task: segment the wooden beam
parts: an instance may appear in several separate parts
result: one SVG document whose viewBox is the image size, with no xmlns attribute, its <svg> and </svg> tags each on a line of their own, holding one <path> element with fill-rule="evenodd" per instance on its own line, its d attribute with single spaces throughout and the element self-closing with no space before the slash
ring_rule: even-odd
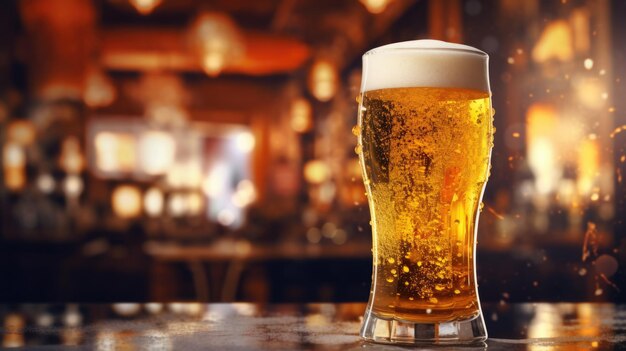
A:
<svg viewBox="0 0 626 351">
<path fill-rule="evenodd" d="M 26 47 L 30 86 L 32 94 L 40 98 L 76 97 L 80 98 L 82 94 L 85 76 L 91 58 L 94 52 L 95 20 L 95 11 L 92 1 L 86 0 L 25 0 L 20 2 L 20 14 L 25 27 L 26 39 Z"/>
<path fill-rule="evenodd" d="M 105 30 L 102 34 L 101 47 L 103 65 L 110 70 L 129 71 L 166 70 L 201 72 L 199 58 L 192 54 L 188 44 L 187 33 L 181 30 L 161 28 L 118 28 Z M 224 73 L 236 73 L 257 76 L 289 73 L 301 67 L 310 58 L 310 48 L 300 41 L 285 36 L 273 35 L 256 32 L 247 32 L 243 35 L 245 43 L 246 53 L 244 59 L 239 62 L 235 62 L 225 68 Z"/>
</svg>

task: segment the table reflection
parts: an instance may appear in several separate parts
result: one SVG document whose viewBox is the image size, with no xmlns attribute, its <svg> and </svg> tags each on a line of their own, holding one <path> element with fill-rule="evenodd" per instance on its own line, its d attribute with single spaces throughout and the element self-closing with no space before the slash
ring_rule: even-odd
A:
<svg viewBox="0 0 626 351">
<path fill-rule="evenodd" d="M 0 318 L 2 322 L 2 347 L 9 348 L 31 347 L 39 345 L 82 346 L 97 350 L 141 349 L 156 350 L 200 349 L 239 350 L 285 349 L 346 350 L 397 350 L 397 347 L 364 343 L 358 336 L 365 304 L 359 303 L 331 304 L 287 304 L 265 305 L 246 303 L 208 304 L 173 302 L 169 303 L 129 303 L 70 305 L 41 304 L 5 305 L 0 307 Z M 484 308 L 490 337 L 486 343 L 464 348 L 464 350 L 585 350 L 613 350 L 626 346 L 626 333 L 623 327 L 626 323 L 626 306 L 609 304 L 567 303 L 536 303 L 532 304 L 487 304 Z M 436 350 L 455 349 L 451 347 L 437 347 Z"/>
</svg>

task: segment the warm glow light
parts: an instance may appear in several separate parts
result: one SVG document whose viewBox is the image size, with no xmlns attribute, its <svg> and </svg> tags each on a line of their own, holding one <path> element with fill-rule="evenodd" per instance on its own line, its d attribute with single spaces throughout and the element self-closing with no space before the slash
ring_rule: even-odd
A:
<svg viewBox="0 0 626 351">
<path fill-rule="evenodd" d="M 149 313 L 151 314 L 155 314 L 160 313 L 163 309 L 163 303 L 145 303 L 144 306 L 145 310 Z"/>
<path fill-rule="evenodd" d="M 249 132 L 240 132 L 242 133 L 238 133 L 235 137 L 235 142 L 238 149 L 239 150 L 244 153 L 248 153 L 248 152 L 252 151 L 255 145 L 255 139 L 253 134 Z"/>
<path fill-rule="evenodd" d="M 3 165 L 5 186 L 9 189 L 14 191 L 21 190 L 26 184 L 26 176 L 25 172 L 26 156 L 24 149 L 18 144 L 14 142 L 7 142 L 3 148 Z"/>
<path fill-rule="evenodd" d="M 196 215 L 200 214 L 203 208 L 204 203 L 202 195 L 196 192 L 193 192 L 186 195 L 186 205 L 187 213 L 191 215 Z"/>
<path fill-rule="evenodd" d="M 139 165 L 144 172 L 150 175 L 161 175 L 167 172 L 170 166 L 173 164 L 176 153 L 176 144 L 174 139 L 169 133 L 157 131 L 147 131 L 142 134 L 139 139 L 138 149 L 139 159 Z"/>
<path fill-rule="evenodd" d="M 121 185 L 114 189 L 111 200 L 113 211 L 116 215 L 122 218 L 133 218 L 139 216 L 142 210 L 142 198 L 140 189 L 138 187 L 130 185 Z"/>
<path fill-rule="evenodd" d="M 183 181 L 184 187 L 196 189 L 201 188 L 203 178 L 202 169 L 199 161 L 194 161 L 192 160 L 187 162 L 186 167 L 185 176 Z"/>
<path fill-rule="evenodd" d="M 579 78 L 573 79 L 577 100 L 581 102 L 586 107 L 594 109 L 601 109 L 605 104 L 604 94 L 606 89 L 601 81 L 594 77 L 585 77 L 583 78 Z"/>
<path fill-rule="evenodd" d="M 5 330 L 10 332 L 3 332 L 2 345 L 1 343 L 2 348 L 18 348 L 24 346 L 24 336 L 23 332 L 25 325 L 25 320 L 23 316 L 19 314 L 15 313 L 9 313 L 5 316 L 3 326 Z"/>
<path fill-rule="evenodd" d="M 77 175 L 68 175 L 65 179 L 63 184 L 63 188 L 66 195 L 70 198 L 77 198 L 82 192 L 84 188 L 84 183 L 81 177 Z"/>
<path fill-rule="evenodd" d="M 309 78 L 309 88 L 313 96 L 315 96 L 319 101 L 326 102 L 333 98 L 337 90 L 338 82 L 338 74 L 335 64 L 327 60 L 318 60 L 312 66 Z"/>
<path fill-rule="evenodd" d="M 46 174 L 41 174 L 37 179 L 37 186 L 41 192 L 42 192 L 46 194 L 53 192 L 56 185 L 54 179 L 50 174 L 44 173 Z"/>
<path fill-rule="evenodd" d="M 236 190 L 231 199 L 234 205 L 241 208 L 245 207 L 253 203 L 256 198 L 256 192 L 255 188 L 253 184 L 250 180 L 241 180 L 237 186 Z"/>
<path fill-rule="evenodd" d="M 312 126 L 312 112 L 311 105 L 307 99 L 303 98 L 299 98 L 292 101 L 291 106 L 290 112 L 291 118 L 290 123 L 293 130 L 297 132 L 302 133 L 306 132 L 310 130 Z"/>
<path fill-rule="evenodd" d="M 145 115 L 149 121 L 156 125 L 178 127 L 185 125 L 188 117 L 186 110 L 180 106 L 156 102 L 151 102 L 146 105 Z"/>
<path fill-rule="evenodd" d="M 174 163 L 169 169 L 167 173 L 166 180 L 167 185 L 173 188 L 182 188 L 184 184 L 185 172 L 185 166 L 180 163 Z"/>
<path fill-rule="evenodd" d="M 229 176 L 229 170 L 226 164 L 222 163 L 217 163 L 211 170 L 204 180 L 202 184 L 202 189 L 206 196 L 213 198 L 215 198 L 222 194 L 224 190 L 225 184 Z"/>
<path fill-rule="evenodd" d="M 137 303 L 113 303 L 112 306 L 113 311 L 117 313 L 117 314 L 121 316 L 128 317 L 133 316 L 137 314 L 141 311 L 141 304 Z"/>
<path fill-rule="evenodd" d="M 139 13 L 143 15 L 147 15 L 151 13 L 162 1 L 163 0 L 128 0 L 131 4 Z"/>
<path fill-rule="evenodd" d="M 236 25 L 231 18 L 224 14 L 212 12 L 202 12 L 196 19 L 193 24 L 191 29 L 192 37 L 192 44 L 199 57 L 202 68 L 209 76 L 217 76 L 228 65 L 240 60 L 243 57 L 245 49 L 243 40 Z"/>
<path fill-rule="evenodd" d="M 588 195 L 592 190 L 596 182 L 597 176 L 599 174 L 600 164 L 600 148 L 597 140 L 590 140 L 583 140 L 579 148 L 578 163 L 578 171 L 577 188 L 579 193 L 583 195 Z"/>
<path fill-rule="evenodd" d="M 391 1 L 392 0 L 360 0 L 360 1 L 370 13 L 374 14 L 378 14 L 383 12 Z"/>
<path fill-rule="evenodd" d="M 83 170 L 85 162 L 81 152 L 80 144 L 78 138 L 73 136 L 67 138 L 63 141 L 60 159 L 60 166 L 65 172 L 75 174 L 79 173 Z"/>
<path fill-rule="evenodd" d="M 4 168 L 4 177 L 5 185 L 9 190 L 17 191 L 23 189 L 26 184 L 26 180 L 25 169 L 22 167 L 13 167 L 9 168 Z"/>
<path fill-rule="evenodd" d="M 164 206 L 164 197 L 163 193 L 160 189 L 153 187 L 146 191 L 144 195 L 144 208 L 147 215 L 153 217 L 159 216 L 162 214 Z"/>
<path fill-rule="evenodd" d="M 579 7 L 571 11 L 572 13 L 570 19 L 574 35 L 574 43 L 576 51 L 582 53 L 587 53 L 589 49 L 590 45 L 590 34 L 591 32 L 589 28 L 589 13 L 587 7 Z"/>
<path fill-rule="evenodd" d="M 545 138 L 537 138 L 528 147 L 528 159 L 530 167 L 535 177 L 535 183 L 538 194 L 548 194 L 555 190 L 561 175 L 560 168 L 553 143 L 549 140 Z"/>
<path fill-rule="evenodd" d="M 9 142 L 4 145 L 3 152 L 4 167 L 21 167 L 25 166 L 26 162 L 26 157 L 24 149 L 18 144 L 14 142 Z"/>
<path fill-rule="evenodd" d="M 556 129 L 558 120 L 556 112 L 552 106 L 541 104 L 532 104 L 527 113 L 527 141 L 528 163 L 535 177 L 537 191 L 541 194 L 547 194 L 555 190 L 561 176 L 562 168 L 558 157 L 553 133 Z"/>
<path fill-rule="evenodd" d="M 574 54 L 572 35 L 572 31 L 567 21 L 563 20 L 557 20 L 549 23 L 543 31 L 539 39 L 533 48 L 532 53 L 533 60 L 540 63 L 555 59 L 563 62 L 571 60 Z"/>
<path fill-rule="evenodd" d="M 104 172 L 132 172 L 135 167 L 136 153 L 135 140 L 132 135 L 119 133 L 105 132 L 100 132 L 95 135 L 94 143 L 96 154 L 96 165 L 98 169 Z"/>
<path fill-rule="evenodd" d="M 228 209 L 222 209 L 218 214 L 217 219 L 220 224 L 225 226 L 229 226 L 235 223 L 236 217 L 232 210 Z"/>
<path fill-rule="evenodd" d="M 111 80 L 101 68 L 93 68 L 88 71 L 85 84 L 85 89 L 83 98 L 86 105 L 93 108 L 104 107 L 110 105 L 115 100 L 116 96 L 115 88 Z"/>
<path fill-rule="evenodd" d="M 225 55 L 220 52 L 206 52 L 202 58 L 202 65 L 203 69 L 209 76 L 214 77 L 218 75 L 226 64 L 225 59 Z"/>
<path fill-rule="evenodd" d="M 185 163 L 178 162 L 170 166 L 166 179 L 168 185 L 173 188 L 199 188 L 202 184 L 202 172 L 201 167 L 198 161 L 189 161 Z"/>
<path fill-rule="evenodd" d="M 324 182 L 330 178 L 330 169 L 328 165 L 324 161 L 318 160 L 313 160 L 306 163 L 304 167 L 304 176 L 307 181 L 313 184 L 320 184 Z"/>
<path fill-rule="evenodd" d="M 12 122 L 11 122 L 7 128 L 7 139 L 21 146 L 29 146 L 35 141 L 36 137 L 36 130 L 34 124 L 29 120 L 17 120 Z"/>
<path fill-rule="evenodd" d="M 537 304 L 535 307 L 535 314 L 533 319 L 532 319 L 528 328 L 528 338 L 533 339 L 547 339 L 555 337 L 559 335 L 558 328 L 562 327 L 563 323 L 560 312 L 555 306 L 547 304 Z"/>
<path fill-rule="evenodd" d="M 176 193 L 170 196 L 168 200 L 168 210 L 169 214 L 173 217 L 179 217 L 185 214 L 187 210 L 186 204 L 187 205 L 185 197 L 182 194 Z"/>
</svg>

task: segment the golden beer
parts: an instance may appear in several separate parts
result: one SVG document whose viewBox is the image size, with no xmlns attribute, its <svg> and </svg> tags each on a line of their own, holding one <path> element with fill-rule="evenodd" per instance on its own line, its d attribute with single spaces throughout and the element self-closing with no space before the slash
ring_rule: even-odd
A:
<svg viewBox="0 0 626 351">
<path fill-rule="evenodd" d="M 401 86 L 410 84 L 372 84 L 376 89 L 363 89 L 359 99 L 358 151 L 363 169 L 363 176 L 369 200 L 373 238 L 373 282 L 362 334 L 367 339 L 392 343 L 445 342 L 463 343 L 484 340 L 486 336 L 477 293 L 475 270 L 475 228 L 483 191 L 488 176 L 493 137 L 492 116 L 489 90 L 483 85 L 466 83 L 462 80 L 449 79 L 442 86 L 422 87 L 418 76 L 414 86 Z M 440 50 L 439 56 L 453 55 L 463 64 L 463 55 L 476 55 L 480 53 L 450 53 Z M 393 326 L 387 326 L 389 336 L 380 335 L 381 321 L 394 322 Z M 403 327 L 409 330 L 404 334 L 397 331 Z"/>
</svg>

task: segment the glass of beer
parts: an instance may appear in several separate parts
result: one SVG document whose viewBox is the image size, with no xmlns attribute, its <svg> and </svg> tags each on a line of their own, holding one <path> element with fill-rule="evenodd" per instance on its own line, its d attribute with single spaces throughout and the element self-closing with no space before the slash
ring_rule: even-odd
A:
<svg viewBox="0 0 626 351">
<path fill-rule="evenodd" d="M 476 228 L 483 193 L 490 169 L 490 157 L 493 144 L 493 122 L 488 75 L 488 55 L 473 47 L 431 40 L 419 40 L 392 44 L 370 50 L 363 57 L 363 73 L 359 103 L 358 125 L 354 128 L 359 140 L 356 150 L 359 155 L 370 209 L 373 238 L 373 275 L 370 296 L 360 335 L 368 341 L 403 344 L 475 344 L 486 340 L 487 336 L 477 291 L 475 262 Z"/>
</svg>

